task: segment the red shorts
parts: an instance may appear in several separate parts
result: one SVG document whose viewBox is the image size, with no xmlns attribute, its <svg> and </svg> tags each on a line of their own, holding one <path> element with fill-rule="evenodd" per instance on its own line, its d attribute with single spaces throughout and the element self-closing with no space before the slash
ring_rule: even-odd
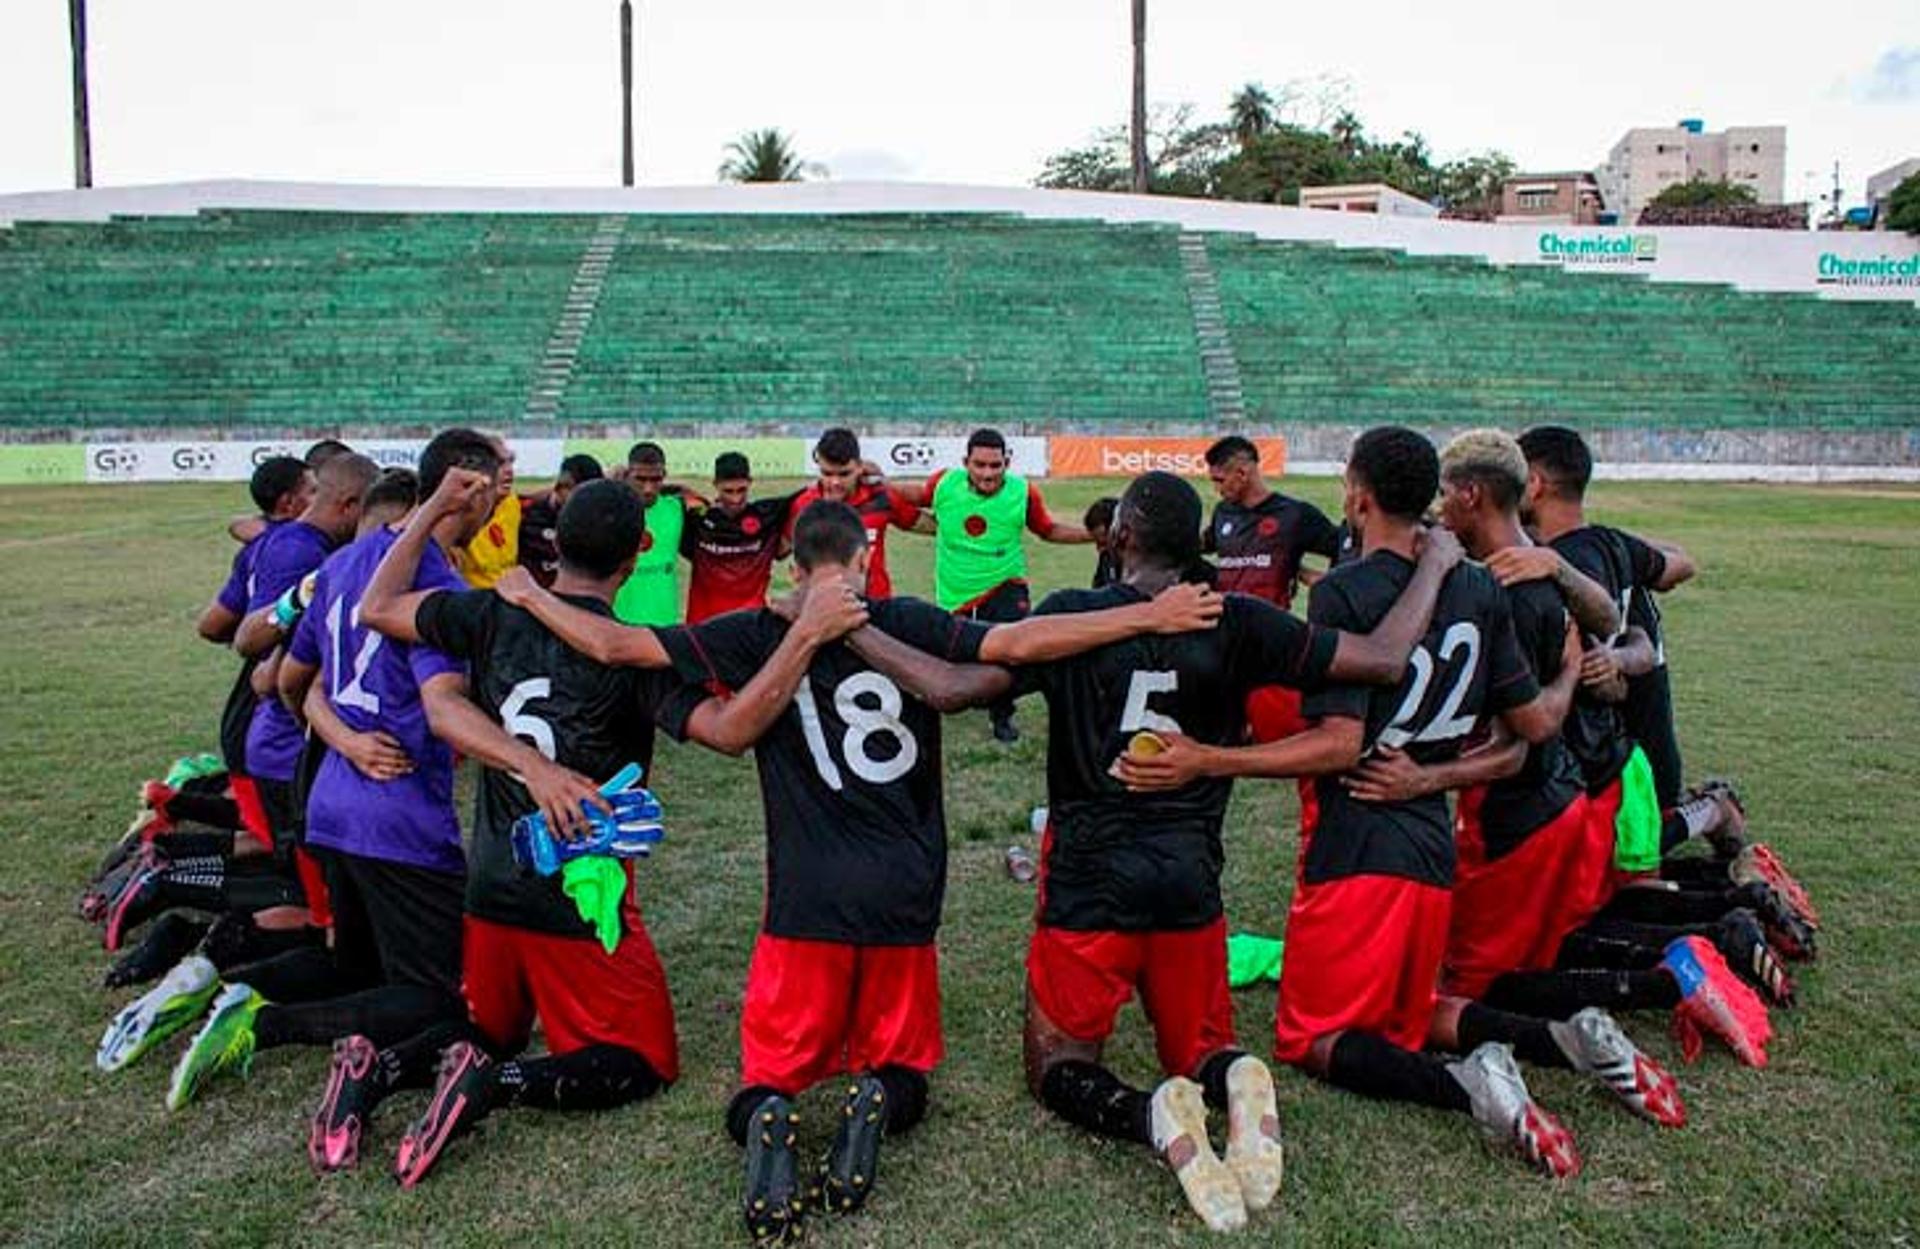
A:
<svg viewBox="0 0 1920 1249">
<path fill-rule="evenodd" d="M 1346 1030 L 1372 1032 L 1405 1049 L 1423 1049 L 1437 998 L 1437 981 L 1447 943 L 1452 897 L 1449 889 L 1397 877 L 1365 875 L 1319 884 L 1302 884 L 1295 892 L 1288 916 L 1276 1022 L 1276 1057 L 1288 1063 L 1301 1064 L 1316 1038 Z"/>
<path fill-rule="evenodd" d="M 229 786 L 246 832 L 253 836 L 258 843 L 269 852 L 273 852 L 274 846 L 271 828 L 258 790 L 252 778 L 232 773 L 229 777 Z"/>
<path fill-rule="evenodd" d="M 741 1021 L 742 1079 L 745 1086 L 764 1086 L 792 1095 L 837 1074 L 897 1066 L 924 1073 L 932 1070 L 944 1056 L 936 946 L 879 946 L 784 938 L 762 932 L 757 939 L 750 963 Z"/>
<path fill-rule="evenodd" d="M 1190 1076 L 1207 1057 L 1236 1043 L 1227 975 L 1225 917 L 1199 929 L 1133 932 L 1072 930 L 1042 926 L 1033 933 L 1027 959 L 1028 987 L 1035 1005 L 1061 1031 L 1078 1042 L 1101 1043 L 1111 1034 L 1117 1013 L 1136 992 L 1153 1029 L 1160 1064 L 1167 1075 Z"/>
<path fill-rule="evenodd" d="M 1506 855 L 1490 861 L 1486 858 L 1478 814 L 1487 791 L 1477 786 L 1460 793 L 1456 825 L 1459 856 L 1442 984 L 1448 994 L 1479 999 L 1496 977 L 1511 971 L 1551 969 L 1565 935 L 1592 917 L 1586 908 L 1594 893 L 1589 846 L 1591 822 L 1584 793 L 1578 793 L 1562 812 Z"/>
<path fill-rule="evenodd" d="M 1301 713 L 1302 692 L 1283 686 L 1266 686 L 1254 689 L 1247 697 L 1245 708 L 1251 739 L 1263 745 L 1305 731 L 1309 724 Z M 1317 822 L 1317 792 L 1315 778 L 1302 777 L 1295 781 L 1301 808 L 1301 849 L 1299 859 L 1303 864 L 1307 838 Z"/>
<path fill-rule="evenodd" d="M 1632 874 L 1616 872 L 1614 865 L 1618 839 L 1617 822 L 1623 800 L 1622 783 L 1617 777 L 1601 794 L 1589 796 L 1590 827 L 1587 855 L 1595 877 L 1588 901 L 1590 908 L 1587 913 L 1589 917 L 1607 904 L 1621 883 L 1632 878 Z"/>
<path fill-rule="evenodd" d="M 306 900 L 311 925 L 323 928 L 333 928 L 334 920 L 324 872 L 320 864 L 305 847 L 295 848 L 295 868 Z"/>
<path fill-rule="evenodd" d="M 623 908 L 625 935 L 612 955 L 596 939 L 559 936 L 469 916 L 464 920 L 463 991 L 473 1023 L 498 1047 L 516 1051 L 527 1043 L 536 1014 L 545 1032 L 550 1053 L 559 1055 L 600 1043 L 639 1052 L 665 1081 L 675 1080 L 679 1071 L 675 1021 L 664 969 L 637 909 L 629 902 Z"/>
</svg>

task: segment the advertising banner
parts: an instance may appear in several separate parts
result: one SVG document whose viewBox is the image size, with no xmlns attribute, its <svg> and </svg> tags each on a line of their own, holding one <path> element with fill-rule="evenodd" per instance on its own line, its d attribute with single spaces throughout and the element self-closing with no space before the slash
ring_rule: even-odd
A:
<svg viewBox="0 0 1920 1249">
<path fill-rule="evenodd" d="M 786 437 L 747 437 L 739 438 L 664 438 L 650 439 L 660 445 L 666 457 L 668 477 L 693 484 L 710 480 L 715 458 L 725 452 L 740 452 L 748 457 L 754 476 L 764 478 L 792 478 L 812 476 L 811 440 Z M 563 454 L 592 454 L 606 470 L 625 464 L 628 450 L 635 442 L 649 439 L 635 437 L 619 439 L 567 439 Z"/>
<path fill-rule="evenodd" d="M 1151 471 L 1164 471 L 1186 476 L 1206 476 L 1205 453 L 1213 440 L 1200 438 L 1099 436 L 1056 436 L 1050 439 L 1050 464 L 1053 477 L 1105 477 L 1132 476 Z M 1281 437 L 1253 439 L 1260 452 L 1262 473 L 1282 475 L 1286 465 L 1286 443 Z"/>
<path fill-rule="evenodd" d="M 93 483 L 212 481 L 247 481 L 260 463 L 276 455 L 302 456 L 312 440 L 249 440 L 137 441 L 88 444 L 71 450 L 84 457 L 84 480 Z M 530 478 L 552 477 L 557 471 L 563 443 L 558 439 L 508 440 L 515 455 L 517 473 Z M 384 467 L 415 467 L 426 440 L 361 440 L 352 440 L 353 448 Z"/>
<path fill-rule="evenodd" d="M 958 436 L 908 437 L 882 436 L 862 436 L 862 453 L 890 477 L 913 478 L 924 476 L 941 469 L 958 469 L 964 461 L 967 438 Z M 1007 438 L 1009 471 L 1030 478 L 1046 478 L 1050 469 L 1048 439 L 1041 437 L 1015 436 Z"/>
<path fill-rule="evenodd" d="M 85 461 L 85 448 L 77 444 L 0 444 L 0 485 L 80 483 L 86 480 Z"/>
</svg>

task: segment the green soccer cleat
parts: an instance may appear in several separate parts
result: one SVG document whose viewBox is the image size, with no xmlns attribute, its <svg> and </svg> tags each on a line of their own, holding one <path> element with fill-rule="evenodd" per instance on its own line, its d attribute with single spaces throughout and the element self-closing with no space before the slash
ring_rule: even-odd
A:
<svg viewBox="0 0 1920 1249">
<path fill-rule="evenodd" d="M 168 1110 L 177 1111 L 194 1099 L 209 1080 L 222 1073 L 233 1069 L 243 1076 L 249 1071 L 255 1048 L 254 1022 L 266 999 L 243 983 L 226 986 L 214 1001 L 210 1016 L 176 1064 L 166 1100 Z"/>
<path fill-rule="evenodd" d="M 198 1019 L 206 1010 L 220 986 L 216 971 L 208 959 L 192 955 L 175 965 L 159 983 L 115 1015 L 96 1051 L 96 1066 L 103 1072 L 117 1072 Z"/>
</svg>

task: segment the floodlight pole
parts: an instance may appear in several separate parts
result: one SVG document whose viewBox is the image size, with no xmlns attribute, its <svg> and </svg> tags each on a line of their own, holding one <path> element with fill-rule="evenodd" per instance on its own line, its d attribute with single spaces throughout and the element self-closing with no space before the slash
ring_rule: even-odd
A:
<svg viewBox="0 0 1920 1249">
<path fill-rule="evenodd" d="M 1135 193 L 1145 194 L 1150 190 L 1146 138 L 1146 0 L 1132 0 L 1132 28 L 1133 62 L 1131 126 L 1132 188 Z"/>
<path fill-rule="evenodd" d="M 621 0 L 620 9 L 623 133 L 622 148 L 622 186 L 633 187 L 635 178 L 633 104 L 633 9 L 631 0 Z"/>
<path fill-rule="evenodd" d="M 86 189 L 92 186 L 88 97 L 85 0 L 69 0 L 73 109 L 74 175 L 76 188 Z"/>
</svg>

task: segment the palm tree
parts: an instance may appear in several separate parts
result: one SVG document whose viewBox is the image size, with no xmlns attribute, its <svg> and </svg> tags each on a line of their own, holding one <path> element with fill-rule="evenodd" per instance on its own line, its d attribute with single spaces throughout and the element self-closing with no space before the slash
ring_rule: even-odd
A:
<svg viewBox="0 0 1920 1249">
<path fill-rule="evenodd" d="M 824 173 L 822 167 L 804 162 L 794 147 L 791 137 L 776 128 L 770 127 L 747 132 L 726 146 L 728 157 L 719 169 L 718 175 L 722 181 L 749 183 L 798 182 L 810 175 Z"/>
<path fill-rule="evenodd" d="M 1243 147 L 1272 128 L 1275 122 L 1275 107 L 1272 95 L 1257 83 L 1247 83 L 1232 99 L 1230 105 L 1230 122 L 1236 136 Z"/>
</svg>

